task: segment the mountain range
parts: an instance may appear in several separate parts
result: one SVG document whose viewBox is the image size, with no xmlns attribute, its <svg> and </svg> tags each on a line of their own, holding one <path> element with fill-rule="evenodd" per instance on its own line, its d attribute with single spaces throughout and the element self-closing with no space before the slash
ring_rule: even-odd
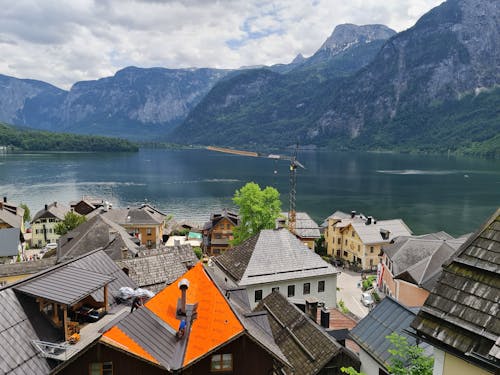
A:
<svg viewBox="0 0 500 375">
<path fill-rule="evenodd" d="M 67 92 L 43 82 L 19 79 L 0 75 L 0 121 L 48 130 L 119 136 L 136 139 L 157 139 L 186 144 L 212 144 L 255 148 L 263 146 L 286 147 L 300 140 L 301 144 L 348 149 L 431 151 L 464 150 L 471 153 L 500 156 L 500 3 L 496 0 L 448 0 L 421 17 L 413 27 L 398 34 L 384 25 L 338 25 L 316 53 L 307 58 L 299 55 L 289 64 L 234 70 L 202 69 L 126 68 L 107 78 L 77 83 Z"/>
</svg>

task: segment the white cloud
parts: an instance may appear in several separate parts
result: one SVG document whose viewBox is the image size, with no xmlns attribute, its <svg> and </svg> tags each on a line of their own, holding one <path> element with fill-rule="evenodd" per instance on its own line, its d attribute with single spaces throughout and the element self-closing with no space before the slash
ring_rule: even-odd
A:
<svg viewBox="0 0 500 375">
<path fill-rule="evenodd" d="M 354 0 L 347 2 L 336 0 L 238 0 L 207 1 L 203 0 L 141 0 L 74 0 L 70 1 L 46 0 L 0 0 L 0 49 L 0 74 L 43 80 L 63 88 L 69 88 L 75 81 L 95 79 L 110 75 L 128 65 L 144 67 L 159 66 L 172 68 L 185 67 L 204 67 L 235 68 L 242 66 L 290 62 L 298 53 L 310 55 L 325 41 L 336 25 L 343 23 L 367 24 L 382 23 L 399 31 L 412 26 L 421 15 L 441 2 L 440 0 Z"/>
</svg>

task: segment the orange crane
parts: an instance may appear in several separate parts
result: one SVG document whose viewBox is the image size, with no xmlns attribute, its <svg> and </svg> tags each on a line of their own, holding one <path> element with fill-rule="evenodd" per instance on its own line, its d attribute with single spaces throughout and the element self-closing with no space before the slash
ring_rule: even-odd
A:
<svg viewBox="0 0 500 375">
<path fill-rule="evenodd" d="M 280 160 L 285 160 L 290 162 L 289 170 L 290 174 L 290 185 L 289 200 L 288 223 L 289 230 L 293 233 L 295 233 L 296 217 L 296 176 L 297 172 L 296 171 L 298 167 L 305 169 L 305 168 L 297 159 L 298 144 L 297 142 L 295 150 L 292 156 L 276 154 L 267 154 L 249 151 L 238 150 L 227 148 L 212 146 L 206 146 L 207 150 L 244 156 L 253 157 L 259 157 Z"/>
</svg>

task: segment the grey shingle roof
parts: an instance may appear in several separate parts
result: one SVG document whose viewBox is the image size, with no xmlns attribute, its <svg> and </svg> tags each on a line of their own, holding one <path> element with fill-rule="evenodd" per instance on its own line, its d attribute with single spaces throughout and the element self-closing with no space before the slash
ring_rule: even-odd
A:
<svg viewBox="0 0 500 375">
<path fill-rule="evenodd" d="M 163 248 L 159 251 L 151 253 L 148 255 L 135 258 L 121 260 L 116 262 L 119 267 L 129 269 L 129 277 L 136 282 L 138 286 L 157 292 L 167 285 L 170 284 L 181 276 L 188 270 L 188 266 L 194 265 L 198 260 L 190 245 L 183 245 L 167 248 Z"/>
<path fill-rule="evenodd" d="M 117 325 L 124 333 L 135 341 L 163 365 L 166 369 L 181 367 L 183 358 L 176 358 L 176 348 L 178 345 L 178 341 L 176 337 L 176 333 L 177 327 L 173 328 L 159 318 L 147 308 L 141 308 L 136 310 L 120 321 Z"/>
<path fill-rule="evenodd" d="M 410 236 L 412 232 L 401 219 L 395 219 L 391 220 L 384 220 L 373 222 L 367 226 L 364 222 L 354 221 L 351 223 L 356 232 L 364 244 L 373 244 L 386 242 L 390 242 L 394 238 L 400 236 Z M 389 238 L 385 241 L 381 235 L 381 230 L 385 230 L 389 231 Z"/>
<path fill-rule="evenodd" d="M 316 276 L 339 273 L 334 267 L 327 263 L 318 255 L 313 252 L 286 229 L 278 229 L 276 230 L 263 230 L 258 234 L 236 247 L 212 259 L 242 286 Z"/>
<path fill-rule="evenodd" d="M 388 349 L 391 349 L 391 342 L 385 337 L 395 332 L 406 337 L 411 345 L 416 345 L 415 338 L 407 334 L 406 330 L 412 331 L 410 325 L 416 315 L 415 309 L 410 309 L 406 307 L 390 297 L 386 297 L 364 318 L 350 331 L 350 335 L 355 342 L 381 365 L 387 367 L 390 356 Z"/>
<path fill-rule="evenodd" d="M 96 215 L 73 230 L 62 236 L 59 240 L 60 247 L 57 253 L 58 261 L 63 261 L 75 258 L 96 249 L 101 248 L 114 260 L 122 259 L 123 255 L 122 249 L 126 249 L 132 257 L 138 252 L 139 246 L 133 242 L 133 239 L 124 228 L 101 215 Z"/>
<path fill-rule="evenodd" d="M 305 212 L 296 212 L 295 234 L 301 238 L 311 238 L 315 239 L 321 236 L 318 224 Z M 284 217 L 288 217 L 288 212 L 283 212 L 281 213 Z"/>
<path fill-rule="evenodd" d="M 19 252 L 20 238 L 20 228 L 6 228 L 4 229 L 0 229 L 0 257 L 6 257 L 17 256 Z"/>
<path fill-rule="evenodd" d="M 32 219 L 32 223 L 41 218 L 49 218 L 54 217 L 60 220 L 63 220 L 65 215 L 70 211 L 70 208 L 57 202 L 54 202 L 48 205 L 47 204 L 47 209 L 43 208 L 43 209 L 38 211 Z"/>
<path fill-rule="evenodd" d="M 37 297 L 41 297 L 61 304 L 72 305 L 112 281 L 112 277 L 76 267 L 72 266 L 60 268 L 40 277 L 32 279 L 14 288 L 16 290 Z"/>
<path fill-rule="evenodd" d="M 430 291 L 434 285 L 441 270 L 441 265 L 452 256 L 460 244 L 465 242 L 465 238 L 455 239 L 443 232 L 439 232 L 435 234 L 428 234 L 420 236 L 403 236 L 395 238 L 393 243 L 383 246 L 384 254 L 392 261 L 392 272 L 395 278 L 403 279 L 422 287 Z"/>
<path fill-rule="evenodd" d="M 51 368 L 47 360 L 38 354 L 31 342 L 33 340 L 38 340 L 39 336 L 35 330 L 33 325 L 30 321 L 30 315 L 21 304 L 14 290 L 7 288 L 0 291 L 0 299 L 1 303 L 0 316 L 0 345 L 2 348 L 2 354 L 0 357 L 0 373 L 5 374 L 48 374 Z"/>
<path fill-rule="evenodd" d="M 102 214 L 105 217 L 118 224 L 123 225 L 157 225 L 162 223 L 166 215 L 163 214 L 150 205 L 143 205 L 139 207 L 127 208 L 114 208 Z"/>
<path fill-rule="evenodd" d="M 441 276 L 412 325 L 427 340 L 434 345 L 455 353 L 467 354 L 468 358 L 479 366 L 491 370 L 500 368 L 499 360 L 488 356 L 500 335 L 500 208 L 488 221 L 472 236 L 461 246 L 453 258 L 444 265 L 443 272 Z M 483 360 L 475 360 L 475 356 L 483 358 Z"/>
<path fill-rule="evenodd" d="M 0 209 L 0 222 L 3 222 L 2 221 L 15 228 L 21 228 L 22 224 L 23 217 L 15 214 L 5 209 Z"/>
<path fill-rule="evenodd" d="M 346 354 L 348 352 L 321 328 L 295 306 L 287 301 L 286 297 L 277 292 L 273 292 L 264 298 L 254 310 L 256 312 L 267 312 L 269 323 L 274 340 L 293 368 L 296 374 L 307 375 L 312 374 L 316 374 L 336 357 L 342 354 Z M 359 361 L 351 358 L 352 363 L 347 363 L 343 356 L 342 365 L 345 366 L 353 365 L 355 367 L 359 366 Z"/>
</svg>

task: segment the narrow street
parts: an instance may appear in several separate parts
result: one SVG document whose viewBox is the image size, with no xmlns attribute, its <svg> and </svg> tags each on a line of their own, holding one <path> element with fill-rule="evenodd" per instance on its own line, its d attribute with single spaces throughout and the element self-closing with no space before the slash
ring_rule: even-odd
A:
<svg viewBox="0 0 500 375">
<path fill-rule="evenodd" d="M 361 288 L 358 288 L 358 284 L 361 280 L 360 274 L 352 271 L 341 269 L 341 273 L 338 278 L 337 286 L 339 289 L 337 292 L 337 302 L 343 300 L 345 304 L 349 311 L 360 318 L 362 318 L 368 314 L 369 309 L 362 304 L 360 300 L 362 291 L 361 292 Z"/>
</svg>

